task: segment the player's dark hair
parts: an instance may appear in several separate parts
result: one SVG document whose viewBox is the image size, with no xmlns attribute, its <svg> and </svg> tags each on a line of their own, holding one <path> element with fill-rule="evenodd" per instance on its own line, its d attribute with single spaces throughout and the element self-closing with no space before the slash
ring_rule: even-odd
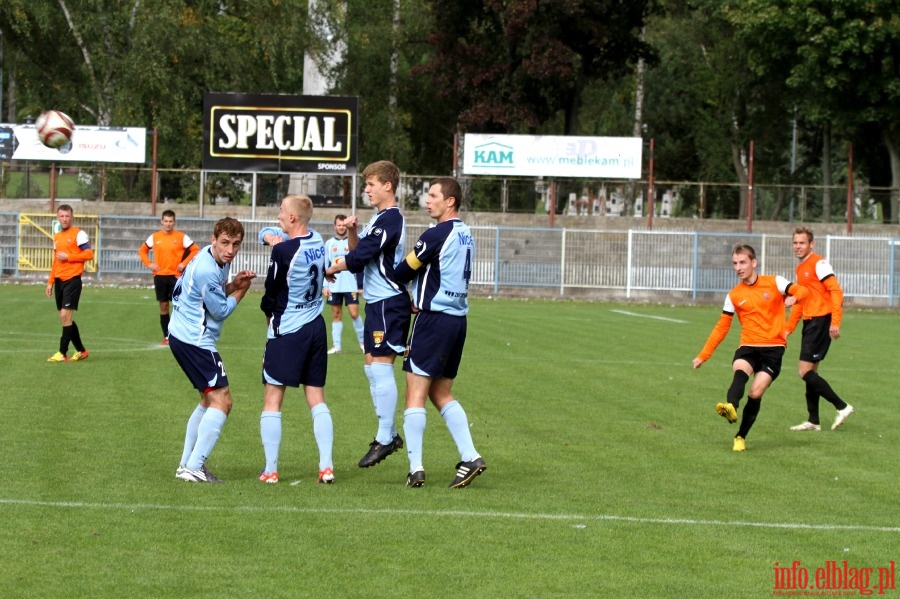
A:
<svg viewBox="0 0 900 599">
<path fill-rule="evenodd" d="M 810 228 L 803 226 L 799 226 L 795 228 L 793 235 L 802 234 L 807 235 L 809 243 L 815 239 L 812 231 Z"/>
<path fill-rule="evenodd" d="M 61 211 L 68 212 L 74 214 L 74 211 L 71 205 L 66 204 L 62 204 L 57 208 L 57 212 Z"/>
<path fill-rule="evenodd" d="M 399 169 L 391 161 L 381 160 L 368 165 L 361 174 L 364 179 L 374 175 L 380 183 L 391 183 L 391 191 L 396 194 L 399 186 L 399 180 L 400 176 Z"/>
<path fill-rule="evenodd" d="M 756 254 L 755 249 L 751 246 L 747 244 L 735 244 L 732 254 L 734 255 L 743 254 L 747 255 L 751 260 L 756 260 Z"/>
<path fill-rule="evenodd" d="M 225 217 L 216 222 L 213 234 L 216 239 L 221 235 L 225 234 L 231 237 L 243 240 L 244 234 L 244 227 L 237 219 L 230 217 Z"/>
<path fill-rule="evenodd" d="M 172 210 L 167 209 L 162 212 L 161 217 L 162 218 L 170 217 L 174 219 L 176 218 L 175 212 Z"/>
<path fill-rule="evenodd" d="M 457 180 L 451 177 L 438 177 L 431 181 L 431 185 L 439 185 L 441 189 L 441 192 L 445 199 L 452 197 L 456 200 L 454 207 L 459 212 L 462 201 L 462 190 Z"/>
<path fill-rule="evenodd" d="M 346 219 L 346 215 L 342 214 L 337 214 L 335 217 L 333 222 L 336 224 L 339 220 L 343 220 Z"/>
</svg>

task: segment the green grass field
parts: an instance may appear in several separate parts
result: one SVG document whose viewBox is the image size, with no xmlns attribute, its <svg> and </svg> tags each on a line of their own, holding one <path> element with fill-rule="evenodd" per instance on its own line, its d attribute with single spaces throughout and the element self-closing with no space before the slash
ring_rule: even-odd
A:
<svg viewBox="0 0 900 599">
<path fill-rule="evenodd" d="M 92 357 L 83 363 L 47 364 L 58 343 L 59 321 L 42 285 L 0 285 L 2 339 L 0 377 L 0 588 L 4 597 L 723 597 L 759 597 L 777 595 L 775 565 L 798 563 L 813 578 L 829 562 L 873 570 L 867 585 L 878 593 L 878 572 L 900 556 L 897 459 L 900 424 L 894 388 L 898 375 L 895 312 L 850 310 L 821 372 L 858 411 L 839 432 L 797 433 L 787 429 L 806 418 L 802 383 L 795 374 L 799 337 L 792 337 L 781 376 L 768 393 L 743 455 L 730 450 L 736 425 L 729 425 L 713 411 L 730 383 L 730 358 L 737 341 L 737 325 L 712 359 L 697 371 L 690 364 L 718 317 L 719 307 L 474 299 L 466 353 L 455 391 L 468 414 L 476 445 L 489 468 L 466 489 L 448 490 L 458 455 L 438 413 L 429 407 L 425 452 L 426 487 L 406 489 L 407 458 L 401 453 L 366 471 L 355 466 L 376 429 L 360 354 L 350 351 L 330 358 L 327 398 L 335 423 L 336 485 L 316 485 L 317 457 L 308 410 L 299 390 L 287 392 L 279 485 L 263 485 L 255 479 L 264 461 L 258 432 L 263 390 L 258 378 L 265 334 L 258 293 L 250 295 L 226 324 L 221 345 L 236 405 L 208 465 L 226 484 L 197 486 L 174 479 L 186 422 L 197 396 L 164 346 L 151 289 L 86 288 L 76 320 Z M 823 424 L 830 425 L 834 411 L 823 402 Z M 344 348 L 355 348 L 346 325 Z"/>
</svg>

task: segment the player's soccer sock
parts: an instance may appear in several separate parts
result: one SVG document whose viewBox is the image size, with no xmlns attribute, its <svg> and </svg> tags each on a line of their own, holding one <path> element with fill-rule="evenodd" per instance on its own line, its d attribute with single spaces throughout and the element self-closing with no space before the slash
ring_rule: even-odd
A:
<svg viewBox="0 0 900 599">
<path fill-rule="evenodd" d="M 375 391 L 375 382 L 372 374 L 371 365 L 364 365 L 364 373 L 369 383 L 370 394 L 373 404 L 373 409 L 377 412 L 377 407 Z"/>
<path fill-rule="evenodd" d="M 479 455 L 475 448 L 473 443 L 466 413 L 458 401 L 454 400 L 444 406 L 440 412 L 453 439 L 457 446 L 462 461 L 472 461 Z"/>
<path fill-rule="evenodd" d="M 260 432 L 265 458 L 265 473 L 278 472 L 278 459 L 282 437 L 282 412 L 262 411 L 260 418 Z"/>
<path fill-rule="evenodd" d="M 71 339 L 72 329 L 71 325 L 69 326 L 63 326 L 59 344 L 59 350 L 63 355 L 67 354 L 69 346 Z"/>
<path fill-rule="evenodd" d="M 409 460 L 410 467 L 409 472 L 414 472 L 418 469 L 423 467 L 423 448 L 424 434 L 426 427 L 427 414 L 425 408 L 409 408 L 404 411 L 404 423 L 403 427 L 406 438 L 405 443 Z"/>
<path fill-rule="evenodd" d="M 160 314 L 160 324 L 163 332 L 163 336 L 167 338 L 170 318 L 170 314 Z"/>
<path fill-rule="evenodd" d="M 727 392 L 726 397 L 728 402 L 735 406 L 736 410 L 739 407 L 741 399 L 743 396 L 745 387 L 750 377 L 743 371 L 739 370 L 734 372 L 733 380 L 731 385 Z"/>
<path fill-rule="evenodd" d="M 82 342 L 77 324 L 73 320 L 71 327 L 71 340 L 77 352 L 84 352 L 86 349 Z"/>
<path fill-rule="evenodd" d="M 815 424 L 820 424 L 819 413 L 819 394 L 813 389 L 811 385 L 807 382 L 805 386 L 806 389 L 805 394 L 806 402 L 808 410 L 808 422 Z"/>
<path fill-rule="evenodd" d="M 834 406 L 838 410 L 842 410 L 848 406 L 832 389 L 825 379 L 820 376 L 816 371 L 809 371 L 803 378 L 807 385 L 812 387 L 818 394 Z"/>
<path fill-rule="evenodd" d="M 185 465 L 188 461 L 197 439 L 199 424 L 208 408 L 198 404 L 189 419 L 187 424 L 183 452 L 179 465 Z"/>
<path fill-rule="evenodd" d="M 398 394 L 393 365 L 389 363 L 376 362 L 370 365 L 374 387 L 374 398 L 376 413 L 378 420 L 378 432 L 376 436 L 378 443 L 385 445 L 391 441 L 396 433 L 394 421 L 398 398 Z"/>
<path fill-rule="evenodd" d="M 752 397 L 748 395 L 748 401 L 744 409 L 739 429 L 736 436 L 746 438 L 755 421 L 760 410 L 761 399 Z"/>
<path fill-rule="evenodd" d="M 358 316 L 352 320 L 352 325 L 356 334 L 359 345 L 363 345 L 364 329 L 364 322 L 362 317 Z"/>
<path fill-rule="evenodd" d="M 334 436 L 333 435 L 333 423 L 330 411 L 325 403 L 321 403 L 312 407 L 310 411 L 311 415 L 314 435 L 319 451 L 319 469 L 320 471 L 326 468 L 333 468 L 333 462 L 332 453 Z"/>
<path fill-rule="evenodd" d="M 332 335 L 333 347 L 338 348 L 342 348 L 342 338 L 343 324 L 342 320 L 337 322 L 333 322 L 331 327 Z"/>
<path fill-rule="evenodd" d="M 191 470 L 200 470 L 203 466 L 211 453 L 218 440 L 227 417 L 226 413 L 216 408 L 209 407 L 199 423 L 197 441 L 185 466 Z"/>
</svg>

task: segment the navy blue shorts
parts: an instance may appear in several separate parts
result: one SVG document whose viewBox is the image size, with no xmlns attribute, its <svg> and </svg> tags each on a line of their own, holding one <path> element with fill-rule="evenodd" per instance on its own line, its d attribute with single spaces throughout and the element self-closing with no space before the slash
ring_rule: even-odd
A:
<svg viewBox="0 0 900 599">
<path fill-rule="evenodd" d="M 736 351 L 734 355 L 733 362 L 739 359 L 747 361 L 751 366 L 755 374 L 762 371 L 770 375 L 773 381 L 778 378 L 782 365 L 782 359 L 785 352 L 785 348 L 780 346 L 740 346 Z"/>
<path fill-rule="evenodd" d="M 298 387 L 302 384 L 314 387 L 325 387 L 327 371 L 327 339 L 324 318 L 320 315 L 296 331 L 268 340 L 266 344 L 263 363 L 262 382 L 291 387 Z"/>
<path fill-rule="evenodd" d="M 82 281 L 81 276 L 76 276 L 72 278 L 64 281 L 56 278 L 54 287 L 57 310 L 67 309 L 68 310 L 77 310 L 82 290 Z"/>
<path fill-rule="evenodd" d="M 359 292 L 331 292 L 325 303 L 334 306 L 340 306 L 344 304 L 349 305 L 359 305 Z"/>
<path fill-rule="evenodd" d="M 403 364 L 404 371 L 428 377 L 454 379 L 457 375 L 462 356 L 467 330 L 467 320 L 465 316 L 455 316 L 437 312 L 418 312 L 415 317 L 409 337 L 408 349 Z"/>
<path fill-rule="evenodd" d="M 830 347 L 831 342 L 830 329 L 832 319 L 830 314 L 814 317 L 803 321 L 801 347 L 799 359 L 806 362 L 817 363 L 824 359 Z"/>
<path fill-rule="evenodd" d="M 364 333 L 364 345 L 366 353 L 375 356 L 389 356 L 403 354 L 406 349 L 406 342 L 411 316 L 411 304 L 409 298 L 405 293 L 373 303 L 366 303 L 365 308 Z"/>
<path fill-rule="evenodd" d="M 204 392 L 210 389 L 223 388 L 229 386 L 225 369 L 221 357 L 217 351 L 202 348 L 181 341 L 170 334 L 168 338 L 170 348 L 176 360 L 194 387 L 199 391 Z"/>
<path fill-rule="evenodd" d="M 172 300 L 174 289 L 178 278 L 174 275 L 154 275 L 154 288 L 157 301 L 162 302 L 167 302 Z"/>
</svg>

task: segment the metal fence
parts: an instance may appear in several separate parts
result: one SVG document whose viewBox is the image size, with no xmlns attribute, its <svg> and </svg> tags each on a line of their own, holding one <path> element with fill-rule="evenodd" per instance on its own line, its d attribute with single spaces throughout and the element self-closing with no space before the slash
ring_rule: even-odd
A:
<svg viewBox="0 0 900 599">
<path fill-rule="evenodd" d="M 731 250 L 735 243 L 748 243 L 757 250 L 760 272 L 794 278 L 796 263 L 789 235 L 656 231 L 637 230 L 617 231 L 504 227 L 472 227 L 477 250 L 471 285 L 473 294 L 578 298 L 706 302 L 719 303 L 738 280 L 731 267 Z M 831 261 L 844 290 L 846 302 L 872 306 L 893 307 L 900 294 L 899 254 L 900 238 L 827 236 L 816 240 L 816 250 Z M 139 260 L 137 250 L 150 233 L 159 229 L 158 219 L 149 217 L 99 216 L 95 245 L 96 279 L 113 283 L 123 277 L 145 277 L 149 286 L 152 277 Z M 23 232 L 19 213 L 0 213 L 0 267 L 4 276 L 23 277 L 29 275 L 19 249 Z M 269 250 L 255 242 L 260 229 L 271 222 L 245 220 L 246 241 L 235 261 L 235 268 L 266 272 Z M 209 242 L 213 219 L 179 218 L 177 226 L 203 247 Z M 27 215 L 27 220 L 50 232 L 53 215 Z M 407 224 L 408 246 L 425 230 L 425 225 Z M 312 222 L 326 239 L 332 230 L 332 222 Z M 52 242 L 46 237 L 46 253 L 50 256 Z M 28 245 L 33 255 L 35 243 L 32 239 Z M 77 215 L 74 224 L 81 226 Z"/>
</svg>

